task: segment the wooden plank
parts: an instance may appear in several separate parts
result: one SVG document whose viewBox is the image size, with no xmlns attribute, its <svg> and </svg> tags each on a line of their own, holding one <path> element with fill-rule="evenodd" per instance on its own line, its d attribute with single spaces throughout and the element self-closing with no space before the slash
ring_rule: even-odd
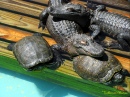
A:
<svg viewBox="0 0 130 97">
<path fill-rule="evenodd" d="M 88 1 L 93 3 L 102 4 L 112 7 L 120 9 L 127 10 L 130 12 L 130 2 L 127 0 L 88 0 Z"/>
<path fill-rule="evenodd" d="M 49 34 L 46 29 L 42 31 L 42 29 L 38 29 L 39 20 L 37 19 L 22 15 L 9 12 L 0 10 L 0 23 L 1 23 L 15 27 L 22 28 L 24 31 L 24 29 L 27 30 L 35 32 L 43 33 L 43 32 L 48 35 Z"/>
<path fill-rule="evenodd" d="M 31 3 L 33 1 L 34 3 L 38 3 L 41 4 L 39 3 L 44 4 L 48 4 L 48 0 L 30 0 Z M 25 1 L 27 0 L 22 0 Z"/>
<path fill-rule="evenodd" d="M 44 6 L 33 3 L 29 2 L 26 1 L 28 0 L 12 0 L 12 3 L 10 0 L 10 3 L 21 5 L 23 5 L 27 7 L 35 9 L 42 10 L 46 7 Z M 45 0 L 41 0 L 43 1 Z"/>
<path fill-rule="evenodd" d="M 108 7 L 107 8 L 108 12 L 120 14 L 122 15 L 130 18 L 130 12 L 122 10 L 112 8 Z"/>
<path fill-rule="evenodd" d="M 13 3 L 11 2 L 6 2 L 0 1 L 0 8 L 3 8 L 7 10 L 11 10 L 19 13 L 28 15 L 36 17 L 38 17 L 41 11 L 40 9 L 31 8 L 27 6 Z"/>
<path fill-rule="evenodd" d="M 1 25 L 0 26 L 0 36 L 1 34 L 0 38 L 12 41 L 16 42 L 24 37 L 32 35 L 34 33 L 30 33 L 26 31 L 16 29 L 9 27 Z M 48 37 L 44 37 L 49 43 L 51 45 L 56 43 L 52 38 Z M 2 35 L 3 35 L 3 36 L 2 37 Z"/>
</svg>

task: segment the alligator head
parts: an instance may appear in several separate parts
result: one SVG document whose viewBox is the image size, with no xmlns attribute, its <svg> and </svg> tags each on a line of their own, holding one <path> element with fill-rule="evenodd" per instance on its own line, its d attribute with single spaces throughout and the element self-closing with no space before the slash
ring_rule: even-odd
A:
<svg viewBox="0 0 130 97">
<path fill-rule="evenodd" d="M 61 6 L 53 7 L 54 6 L 50 7 L 50 12 L 49 13 L 53 16 L 59 18 L 65 19 L 77 22 L 79 24 L 83 27 L 85 27 L 88 22 L 90 19 L 89 20 L 90 12 L 87 12 L 90 10 L 85 10 L 87 9 L 83 6 L 79 4 L 66 3 L 68 4 L 65 4 Z"/>
<path fill-rule="evenodd" d="M 93 40 L 91 37 L 85 34 L 77 34 L 73 36 L 68 40 L 67 46 L 67 50 L 70 55 L 75 56 L 80 55 L 83 54 L 81 55 L 86 55 L 94 57 L 99 57 L 103 56 L 104 52 L 104 48 Z"/>
</svg>

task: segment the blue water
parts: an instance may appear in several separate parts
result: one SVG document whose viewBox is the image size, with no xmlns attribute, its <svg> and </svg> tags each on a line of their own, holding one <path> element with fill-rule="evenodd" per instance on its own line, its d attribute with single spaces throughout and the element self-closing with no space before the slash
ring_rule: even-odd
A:
<svg viewBox="0 0 130 97">
<path fill-rule="evenodd" d="M 0 69 L 0 97 L 93 97 L 91 96 L 86 94 L 72 89 L 60 86 L 56 84 L 38 79 L 28 76 L 11 71 L 1 68 Z"/>
</svg>

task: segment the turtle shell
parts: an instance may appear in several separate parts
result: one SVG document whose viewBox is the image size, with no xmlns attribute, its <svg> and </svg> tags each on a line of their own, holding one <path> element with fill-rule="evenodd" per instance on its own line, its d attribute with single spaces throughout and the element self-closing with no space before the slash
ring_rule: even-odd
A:
<svg viewBox="0 0 130 97">
<path fill-rule="evenodd" d="M 122 65 L 121 64 L 113 55 L 114 54 L 108 53 L 110 52 L 105 51 L 105 54 L 103 55 L 104 56 L 98 59 L 88 56 L 84 56 L 82 55 L 78 56 L 73 59 L 74 70 L 76 71 L 78 75 L 85 79 L 87 79 L 98 82 L 103 83 L 107 82 L 107 81 L 111 80 L 111 79 L 115 73 L 120 71 L 122 69 Z"/>
<path fill-rule="evenodd" d="M 26 68 L 30 68 L 37 65 L 41 63 L 43 63 L 47 62 L 51 60 L 53 56 L 52 51 L 49 45 L 46 41 L 45 39 L 40 36 L 28 36 L 20 40 L 16 43 L 15 44 L 13 48 L 13 52 L 16 58 L 21 65 Z"/>
</svg>

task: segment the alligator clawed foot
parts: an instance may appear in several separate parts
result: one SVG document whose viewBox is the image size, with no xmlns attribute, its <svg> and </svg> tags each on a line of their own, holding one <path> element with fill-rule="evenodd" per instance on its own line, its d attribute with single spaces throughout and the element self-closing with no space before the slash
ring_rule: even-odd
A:
<svg viewBox="0 0 130 97">
<path fill-rule="evenodd" d="M 45 26 L 42 22 L 41 20 L 38 26 L 38 29 L 42 27 L 42 30 L 44 30 Z"/>
<path fill-rule="evenodd" d="M 94 42 L 94 37 L 92 36 L 90 37 L 92 42 Z"/>
</svg>

